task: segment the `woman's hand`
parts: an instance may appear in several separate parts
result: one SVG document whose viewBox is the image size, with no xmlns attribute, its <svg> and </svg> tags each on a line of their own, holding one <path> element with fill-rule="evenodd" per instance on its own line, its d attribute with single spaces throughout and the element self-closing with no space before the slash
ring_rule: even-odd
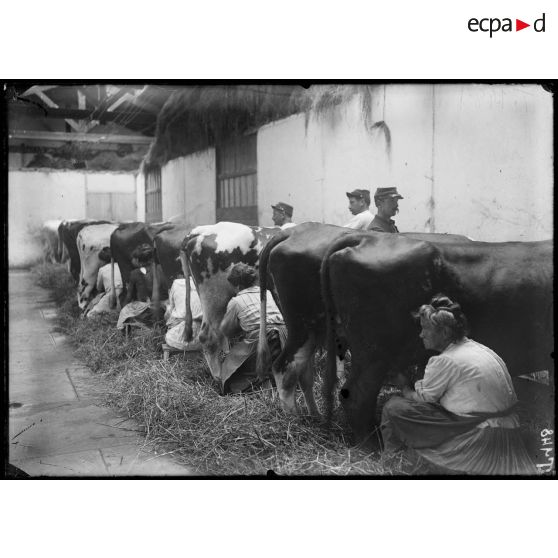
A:
<svg viewBox="0 0 558 558">
<path fill-rule="evenodd" d="M 399 371 L 395 376 L 394 380 L 394 384 L 401 389 L 408 388 L 410 383 L 408 377 Z"/>
<path fill-rule="evenodd" d="M 404 386 L 401 388 L 403 397 L 407 399 L 413 400 L 416 398 L 414 397 L 415 391 L 408 386 Z"/>
</svg>

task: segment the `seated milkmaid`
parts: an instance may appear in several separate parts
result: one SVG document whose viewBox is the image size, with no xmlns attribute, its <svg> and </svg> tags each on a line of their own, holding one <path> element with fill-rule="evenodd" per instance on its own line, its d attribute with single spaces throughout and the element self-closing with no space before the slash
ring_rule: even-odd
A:
<svg viewBox="0 0 558 558">
<path fill-rule="evenodd" d="M 97 297 L 90 303 L 86 316 L 91 318 L 102 313 L 110 312 L 110 298 L 112 293 L 111 268 L 111 253 L 109 247 L 105 247 L 99 252 L 98 257 L 102 264 L 98 272 L 96 286 L 98 293 Z M 122 280 L 118 264 L 114 262 L 114 286 L 116 299 L 119 298 L 123 289 Z"/>
<path fill-rule="evenodd" d="M 503 475 L 536 474 L 536 469 L 527 453 L 520 435 L 518 417 L 514 410 L 517 400 L 509 373 L 503 360 L 489 348 L 466 337 L 467 329 L 466 319 L 459 305 L 443 295 L 436 295 L 429 304 L 421 306 L 417 314 L 420 319 L 422 330 L 420 335 L 426 348 L 441 353 L 429 359 L 423 379 L 416 382 L 414 388 L 402 387 L 403 397 L 393 397 L 384 406 L 381 426 L 385 452 L 411 447 L 426 460 L 443 469 L 454 472 L 481 475 Z"/>
<path fill-rule="evenodd" d="M 257 387 L 260 383 L 257 376 L 256 366 L 256 354 L 260 322 L 260 288 L 257 283 L 258 272 L 252 267 L 243 263 L 237 263 L 232 268 L 228 276 L 228 280 L 237 290 L 237 294 L 229 301 L 226 312 L 220 326 L 222 332 L 230 341 L 232 346 L 222 363 L 221 378 L 223 393 L 238 393 Z M 286 329 L 282 315 L 272 298 L 268 296 L 266 308 L 267 337 L 272 357 L 277 357 L 286 339 Z"/>
<path fill-rule="evenodd" d="M 181 273 L 174 281 L 169 292 L 169 301 L 165 315 L 167 330 L 165 337 L 166 344 L 175 349 L 182 350 L 195 349 L 199 347 L 198 337 L 203 316 L 201 302 L 192 278 L 189 279 L 191 295 L 190 296 L 190 304 L 193 322 L 192 321 L 193 336 L 191 342 L 185 342 L 184 337 L 186 306 L 186 280 Z"/>
<path fill-rule="evenodd" d="M 153 248 L 148 244 L 142 244 L 133 251 L 131 256 L 134 268 L 130 274 L 130 279 L 127 288 L 126 297 L 117 324 L 117 329 L 124 329 L 125 323 L 133 320 L 152 325 L 155 318 L 152 311 L 150 298 L 152 294 L 153 284 Z M 159 264 L 156 268 L 160 300 L 166 299 L 168 295 L 168 290 L 165 277 Z"/>
</svg>

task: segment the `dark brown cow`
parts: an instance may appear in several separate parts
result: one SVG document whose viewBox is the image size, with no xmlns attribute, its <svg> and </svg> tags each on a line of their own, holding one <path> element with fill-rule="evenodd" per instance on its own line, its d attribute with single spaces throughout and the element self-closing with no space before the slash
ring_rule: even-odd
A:
<svg viewBox="0 0 558 558">
<path fill-rule="evenodd" d="M 166 227 L 155 235 L 153 243 L 156 251 L 156 257 L 161 266 L 165 276 L 169 285 L 176 279 L 179 274 L 183 273 L 180 257 L 180 250 L 184 240 L 191 230 L 191 226 L 184 224 L 173 224 L 172 226 Z"/>
<path fill-rule="evenodd" d="M 285 411 L 296 413 L 296 388 L 298 383 L 302 389 L 308 411 L 315 416 L 319 415 L 312 388 L 314 380 L 314 370 L 312 364 L 312 358 L 317 347 L 323 344 L 325 336 L 325 310 L 321 299 L 320 282 L 320 268 L 323 256 L 331 242 L 342 234 L 347 233 L 348 229 L 341 227 L 316 223 L 305 223 L 281 232 L 268 243 L 260 255 L 261 315 L 257 367 L 259 371 L 269 369 L 269 350 L 265 333 L 265 316 L 267 289 L 272 291 L 283 314 L 288 334 L 285 346 L 278 357 L 272 364 L 273 374 L 283 379 L 277 385 L 282 406 Z"/>
<path fill-rule="evenodd" d="M 133 268 L 131 260 L 131 255 L 134 249 L 144 243 L 152 245 L 155 237 L 158 233 L 171 228 L 175 225 L 165 222 L 161 223 L 147 224 L 142 222 L 122 223 L 112 234 L 110 240 L 110 248 L 113 261 L 118 264 L 122 278 L 124 288 L 121 295 L 121 303 L 126 295 L 126 289 L 129 282 L 131 272 Z M 115 292 L 114 285 L 113 292 Z"/>
<path fill-rule="evenodd" d="M 341 392 L 341 401 L 355 435 L 361 439 L 370 434 L 375 422 L 376 399 L 388 372 L 402 369 L 424 358 L 424 350 L 419 338 L 419 328 L 411 314 L 422 304 L 428 303 L 433 295 L 442 292 L 460 303 L 469 321 L 472 338 L 490 347 L 504 359 L 512 376 L 554 367 L 551 356 L 553 349 L 553 281 L 552 242 L 460 243 L 424 242 L 400 235 L 378 234 L 374 236 L 355 233 L 340 238 L 329 248 L 322 265 L 322 284 L 328 317 L 328 365 L 325 386 L 330 409 L 335 376 L 336 332 L 338 318 L 351 351 L 352 371 Z"/>
<path fill-rule="evenodd" d="M 188 276 L 191 271 L 201 302 L 203 313 L 203 318 L 199 336 L 209 367 L 214 378 L 221 380 L 221 366 L 220 353 L 228 348 L 227 340 L 220 331 L 220 324 L 229 301 L 235 294 L 234 288 L 226 279 L 231 267 L 236 263 L 241 262 L 257 267 L 259 262 L 259 253 L 272 236 L 280 232 L 280 228 L 268 228 L 252 227 L 238 223 L 220 222 L 214 225 L 206 225 L 195 227 L 184 240 L 182 246 L 182 252 L 185 258 L 184 272 L 186 279 L 186 338 L 190 341 L 192 319 L 189 304 L 189 283 Z"/>
<path fill-rule="evenodd" d="M 192 228 L 188 225 L 183 223 L 176 223 L 161 229 L 154 237 L 153 244 L 155 251 L 154 263 L 160 266 L 166 281 L 167 289 L 171 287 L 173 282 L 179 274 L 183 272 L 180 254 L 182 243 Z M 159 308 L 159 288 L 157 280 L 157 274 L 154 273 L 153 292 L 152 298 L 156 314 L 158 314 Z"/>
<path fill-rule="evenodd" d="M 309 412 L 314 415 L 318 414 L 312 391 L 314 372 L 312 361 L 316 349 L 325 345 L 326 315 L 320 284 L 320 269 L 323 258 L 333 240 L 343 236 L 355 234 L 352 229 L 316 223 L 304 223 L 279 234 L 268 243 L 260 255 L 260 275 L 262 303 L 262 313 L 258 354 L 258 370 L 266 370 L 269 365 L 269 352 L 262 325 L 265 321 L 266 287 L 277 295 L 276 301 L 282 310 L 288 332 L 287 341 L 283 350 L 272 365 L 276 374 L 283 373 L 282 389 L 279 394 L 284 409 L 290 412 L 296 412 L 295 394 L 297 383 L 301 385 Z M 462 236 L 420 233 L 404 233 L 415 238 L 434 238 L 441 242 L 468 242 L 467 238 Z M 368 235 L 387 234 L 367 231 L 360 234 Z"/>
</svg>

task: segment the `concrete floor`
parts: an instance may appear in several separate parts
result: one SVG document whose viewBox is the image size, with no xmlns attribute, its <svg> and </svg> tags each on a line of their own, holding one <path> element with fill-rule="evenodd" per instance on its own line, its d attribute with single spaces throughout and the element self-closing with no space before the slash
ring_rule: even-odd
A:
<svg viewBox="0 0 558 558">
<path fill-rule="evenodd" d="M 100 378 L 93 375 L 87 366 L 74 358 L 72 348 L 62 335 L 53 332 L 56 309 L 47 291 L 35 285 L 28 271 L 9 271 L 9 462 L 32 476 L 56 477 L 165 476 L 186 476 L 191 472 L 167 455 L 158 456 L 144 447 L 144 438 L 139 424 L 102 405 L 102 393 L 111 387 Z"/>
</svg>

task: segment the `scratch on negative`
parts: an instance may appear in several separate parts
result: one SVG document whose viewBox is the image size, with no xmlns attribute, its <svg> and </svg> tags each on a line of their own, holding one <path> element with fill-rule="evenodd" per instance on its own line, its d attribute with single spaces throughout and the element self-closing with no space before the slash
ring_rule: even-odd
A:
<svg viewBox="0 0 558 558">
<path fill-rule="evenodd" d="M 34 421 L 33 423 L 28 426 L 22 430 L 12 438 L 12 441 L 16 439 L 17 437 L 23 433 L 28 430 L 36 424 Z"/>
</svg>

